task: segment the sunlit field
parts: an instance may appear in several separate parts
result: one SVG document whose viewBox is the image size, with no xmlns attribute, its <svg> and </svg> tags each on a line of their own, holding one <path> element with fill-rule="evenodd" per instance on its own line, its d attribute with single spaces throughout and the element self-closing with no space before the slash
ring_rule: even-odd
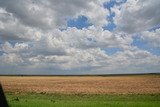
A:
<svg viewBox="0 0 160 107">
<path fill-rule="evenodd" d="M 0 107 L 82 107 L 160 107 L 160 0 L 0 0 Z"/>
<path fill-rule="evenodd" d="M 40 76 L 26 76 L 22 77 L 14 76 L 0 76 L 0 80 L 4 90 L 10 107 L 45 107 L 43 106 L 50 107 L 106 107 L 124 107 L 128 106 L 135 107 L 160 107 L 160 75 L 135 75 L 133 76 L 46 76 L 48 77 Z"/>
</svg>

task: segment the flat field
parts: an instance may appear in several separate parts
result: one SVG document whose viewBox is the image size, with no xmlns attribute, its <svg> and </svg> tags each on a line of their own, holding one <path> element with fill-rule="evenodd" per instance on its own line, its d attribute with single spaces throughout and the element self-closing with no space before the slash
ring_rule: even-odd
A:
<svg viewBox="0 0 160 107">
<path fill-rule="evenodd" d="M 70 107 L 124 107 L 128 106 L 137 107 L 160 107 L 160 75 L 135 75 L 133 76 L 65 76 L 45 76 L 47 77 L 39 76 L 25 76 L 21 77 L 11 76 L 0 76 L 0 81 L 7 97 L 8 102 L 11 107 L 54 107 L 65 107 L 63 106 Z"/>
</svg>

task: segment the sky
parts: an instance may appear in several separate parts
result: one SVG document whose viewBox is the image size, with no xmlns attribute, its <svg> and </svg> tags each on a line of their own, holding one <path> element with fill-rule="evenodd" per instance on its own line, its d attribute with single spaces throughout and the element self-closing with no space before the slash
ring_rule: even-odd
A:
<svg viewBox="0 0 160 107">
<path fill-rule="evenodd" d="M 160 73 L 160 8 L 159 10 L 160 0 L 0 0 L 0 74 L 45 74 L 49 75 L 60 74 L 109 74 L 144 73 Z"/>
</svg>

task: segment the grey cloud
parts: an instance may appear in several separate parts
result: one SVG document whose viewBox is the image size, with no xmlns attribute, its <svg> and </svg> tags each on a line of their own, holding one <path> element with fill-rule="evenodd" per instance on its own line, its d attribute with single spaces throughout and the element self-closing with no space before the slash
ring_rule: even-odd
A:
<svg viewBox="0 0 160 107">
<path fill-rule="evenodd" d="M 129 33 L 135 33 L 144 31 L 150 29 L 155 26 L 160 24 L 160 12 L 159 8 L 160 2 L 159 0 L 153 0 L 155 1 L 149 0 L 128 0 L 128 1 L 119 7 L 118 6 L 113 8 L 112 10 L 114 11 L 116 15 L 114 19 L 117 26 L 118 30 Z"/>
<path fill-rule="evenodd" d="M 7 12 L 11 13 L 19 20 L 24 24 L 27 26 L 29 26 L 47 30 L 62 26 L 65 26 L 67 18 L 76 17 L 83 11 L 91 13 L 93 8 L 94 9 L 97 5 L 98 9 L 105 10 L 103 7 L 98 7 L 97 2 L 93 0 L 75 0 L 77 1 L 71 0 L 46 0 L 45 2 L 42 0 L 37 1 L 33 0 L 11 0 L 13 1 L 7 0 L 1 0 L 0 2 L 0 6 L 5 9 L 6 9 Z M 86 15 L 87 15 L 94 24 L 95 20 L 96 19 L 92 20 L 92 18 L 97 14 L 89 14 L 91 15 L 85 14 Z M 100 14 L 104 16 L 99 19 L 100 21 L 101 19 L 105 20 L 105 16 L 104 18 L 105 12 L 103 15 L 102 13 Z M 94 6 L 95 4 L 95 7 L 91 7 L 91 2 Z M 99 1 L 102 5 L 103 3 Z M 95 17 L 96 18 L 98 19 L 98 17 Z M 98 22 L 97 19 L 96 21 Z"/>
<path fill-rule="evenodd" d="M 19 22 L 19 20 L 15 17 L 14 16 L 12 13 L 8 13 L 5 9 L 0 8 L 0 37 L 5 40 L 13 40 L 26 41 L 35 39 L 35 40 L 39 38 L 42 35 L 37 35 L 40 34 L 41 31 L 35 28 L 34 28 L 27 26 L 26 26 Z"/>
<path fill-rule="evenodd" d="M 24 52 L 25 51 L 26 53 L 29 47 L 28 44 L 22 43 L 17 43 L 13 46 L 8 42 L 6 42 L 0 46 L 1 48 L 0 47 L 1 51 L 2 51 L 6 53 L 15 53 Z"/>
<path fill-rule="evenodd" d="M 26 41 L 34 39 L 36 39 L 37 36 L 36 36 L 35 32 L 38 32 L 40 34 L 43 32 L 50 32 L 57 28 L 66 27 L 66 22 L 68 18 L 78 17 L 80 15 L 86 15 L 86 17 L 88 17 L 90 22 L 94 24 L 94 26 L 99 26 L 104 24 L 102 23 L 107 23 L 106 17 L 108 13 L 106 9 L 104 9 L 102 5 L 104 1 L 84 0 L 76 0 L 78 1 L 70 0 L 46 0 L 45 2 L 42 0 L 37 1 L 33 0 L 0 0 L 0 35 L 2 39 L 7 40 L 17 40 Z M 94 12 L 95 8 L 99 13 L 98 16 Z"/>
<path fill-rule="evenodd" d="M 35 9 L 34 11 L 34 6 L 33 2 L 35 1 L 27 0 L 11 0 L 13 1 L 7 0 L 1 0 L 0 2 L 0 6 L 6 9 L 6 11 L 7 11 L 13 14 L 13 16 L 14 16 L 23 23 L 28 26 L 39 27 L 43 28 L 47 28 L 50 26 L 46 25 L 49 23 L 47 23 L 47 19 L 45 19 L 47 13 L 45 8 L 41 7 L 38 6 L 40 5 L 34 5 L 38 7 L 37 8 L 37 12 L 33 12 L 36 11 Z M 43 8 L 40 10 L 38 10 L 39 8 Z"/>
<path fill-rule="evenodd" d="M 154 25 L 158 21 L 159 15 L 157 15 L 152 11 L 157 8 L 156 1 L 151 5 L 156 7 L 150 10 L 150 5 L 144 3 L 149 3 L 149 1 L 139 1 L 138 7 L 143 3 L 145 9 L 143 11 L 140 6 L 138 9 L 134 3 L 128 4 L 128 2 L 121 7 L 125 9 L 127 7 L 124 5 L 130 6 L 129 10 L 124 10 L 120 12 L 114 8 L 116 12 L 115 20 L 119 27 L 120 23 L 121 30 L 125 31 L 124 33 L 118 32 L 111 32 L 107 30 L 103 30 L 102 26 L 107 23 L 106 17 L 108 14 L 108 10 L 103 8 L 103 4 L 104 0 L 43 0 L 0 0 L 0 38 L 2 42 L 0 45 L 0 67 L 4 71 L 0 70 L 0 74 L 4 74 L 8 73 L 15 74 L 61 74 L 94 73 L 100 74 L 101 73 L 117 73 L 115 72 L 124 73 L 125 68 L 129 72 L 135 72 L 135 69 L 139 70 L 142 72 L 148 71 L 152 72 L 159 70 L 160 58 L 159 56 L 154 55 L 147 51 L 138 49 L 137 47 L 132 46 L 133 37 L 127 34 L 135 32 L 142 31 L 147 28 Z M 74 28 L 70 28 L 66 26 L 66 21 L 67 19 L 79 16 L 84 14 L 93 25 L 87 28 L 80 29 Z M 159 40 L 157 35 L 159 35 L 158 30 L 154 32 L 142 32 L 142 36 L 143 39 L 148 42 L 156 44 L 155 46 L 159 46 Z M 105 51 L 101 48 L 120 48 L 123 50 L 121 52 L 117 52 L 113 55 L 107 55 Z M 60 30 L 59 27 L 66 27 L 66 30 Z M 147 20 L 150 19 L 149 22 L 142 24 L 142 22 Z M 140 22 L 136 22 L 136 17 L 137 17 Z M 154 18 L 149 16 L 156 15 Z M 134 12 L 131 14 L 130 9 Z M 11 42 L 16 41 L 13 45 Z M 146 11 L 151 11 L 147 14 Z M 134 26 L 129 26 L 130 23 Z M 123 19 L 126 19 L 126 24 L 125 22 Z M 144 28 L 141 27 L 145 24 Z M 153 68 L 153 70 L 147 67 Z M 157 14 L 159 11 L 157 9 Z M 131 16 L 136 16 L 134 17 L 129 17 Z M 147 36 L 143 36 L 144 35 L 149 35 Z"/>
</svg>

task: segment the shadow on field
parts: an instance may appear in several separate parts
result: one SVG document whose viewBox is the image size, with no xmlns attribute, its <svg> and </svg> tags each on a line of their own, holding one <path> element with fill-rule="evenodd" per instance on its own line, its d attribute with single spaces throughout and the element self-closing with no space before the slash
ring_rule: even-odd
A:
<svg viewBox="0 0 160 107">
<path fill-rule="evenodd" d="M 1 83 L 0 85 L 0 107 L 9 107 L 3 90 Z"/>
</svg>

